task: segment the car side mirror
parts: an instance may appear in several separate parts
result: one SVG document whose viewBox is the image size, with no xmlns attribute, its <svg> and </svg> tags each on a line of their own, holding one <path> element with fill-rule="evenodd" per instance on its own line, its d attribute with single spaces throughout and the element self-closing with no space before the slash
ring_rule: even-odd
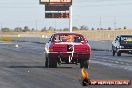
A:
<svg viewBox="0 0 132 88">
<path fill-rule="evenodd" d="M 117 41 L 119 39 L 117 38 L 114 40 Z"/>
</svg>

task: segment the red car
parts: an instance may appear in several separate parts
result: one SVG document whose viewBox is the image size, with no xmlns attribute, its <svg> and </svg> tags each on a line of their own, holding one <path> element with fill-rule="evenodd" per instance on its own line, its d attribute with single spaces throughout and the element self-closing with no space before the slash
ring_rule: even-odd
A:
<svg viewBox="0 0 132 88">
<path fill-rule="evenodd" d="M 45 67 L 54 68 L 58 67 L 57 66 L 57 62 L 59 65 L 64 64 L 76 64 L 80 63 L 80 68 L 88 68 L 89 61 L 90 57 L 91 49 L 90 45 L 89 45 L 87 40 L 82 34 L 74 33 L 56 33 L 52 35 L 48 43 L 46 43 L 45 48 L 45 57 L 46 55 Z"/>
</svg>

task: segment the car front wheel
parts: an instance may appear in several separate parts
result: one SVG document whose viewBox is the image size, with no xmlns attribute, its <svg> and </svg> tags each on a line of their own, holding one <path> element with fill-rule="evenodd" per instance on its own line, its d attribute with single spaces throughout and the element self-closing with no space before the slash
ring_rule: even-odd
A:
<svg viewBox="0 0 132 88">
<path fill-rule="evenodd" d="M 115 56 L 115 52 L 116 53 L 113 49 L 112 52 L 113 56 Z"/>
<path fill-rule="evenodd" d="M 121 56 L 121 52 L 117 52 L 117 56 Z"/>
</svg>

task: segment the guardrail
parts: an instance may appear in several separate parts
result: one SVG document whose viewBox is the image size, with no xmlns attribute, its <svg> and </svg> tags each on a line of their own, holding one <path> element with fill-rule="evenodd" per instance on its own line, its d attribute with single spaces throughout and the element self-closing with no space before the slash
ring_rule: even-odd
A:
<svg viewBox="0 0 132 88">
<path fill-rule="evenodd" d="M 79 31 L 81 32 L 77 31 L 80 33 L 84 34 L 88 40 L 114 40 L 117 35 L 124 34 L 128 34 L 132 35 L 132 30 L 90 30 L 88 31 Z"/>
</svg>

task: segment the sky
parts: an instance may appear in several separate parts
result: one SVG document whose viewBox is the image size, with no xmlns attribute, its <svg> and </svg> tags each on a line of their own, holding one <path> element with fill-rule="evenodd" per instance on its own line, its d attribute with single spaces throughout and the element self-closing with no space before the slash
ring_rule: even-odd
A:
<svg viewBox="0 0 132 88">
<path fill-rule="evenodd" d="M 99 27 L 106 28 L 110 27 L 114 28 L 118 28 L 126 26 L 129 28 L 132 28 L 132 0 L 73 0 L 73 5 L 72 3 L 73 9 L 73 26 L 75 26 L 79 27 L 82 25 L 86 25 L 90 28 L 101 28 Z M 39 2 L 39 0 L 0 0 L 0 28 L 5 27 L 9 27 L 11 28 L 28 26 L 31 28 L 41 29 L 42 28 L 47 27 L 47 28 L 51 26 L 58 29 L 63 28 L 69 28 L 69 19 L 45 19 L 45 12 L 44 5 L 40 5 Z"/>
</svg>

